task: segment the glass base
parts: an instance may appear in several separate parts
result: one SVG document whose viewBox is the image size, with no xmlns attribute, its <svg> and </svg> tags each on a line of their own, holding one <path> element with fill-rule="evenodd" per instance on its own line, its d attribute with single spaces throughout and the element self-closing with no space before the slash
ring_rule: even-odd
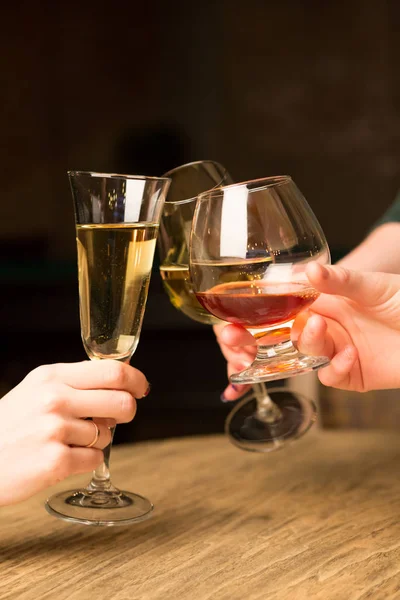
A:
<svg viewBox="0 0 400 600">
<path fill-rule="evenodd" d="M 265 382 L 288 378 L 312 371 L 328 365 L 330 361 L 327 357 L 320 357 L 304 355 L 296 352 L 294 356 L 292 355 L 288 357 L 282 356 L 274 358 L 256 359 L 249 368 L 230 376 L 230 381 L 235 384 L 248 384 L 260 382 Z"/>
<path fill-rule="evenodd" d="M 301 395 L 282 388 L 268 390 L 268 395 L 274 404 L 279 409 L 280 415 L 277 419 L 266 418 L 258 408 L 257 399 L 253 396 L 244 397 L 233 409 L 226 419 L 225 431 L 232 443 L 243 450 L 264 453 L 277 450 L 305 434 L 316 420 L 316 407 L 314 403 Z"/>
<path fill-rule="evenodd" d="M 85 489 L 79 490 L 69 490 L 51 496 L 45 504 L 46 510 L 53 516 L 70 522 L 98 526 L 112 526 L 132 524 L 143 520 L 149 517 L 154 507 L 150 501 L 140 495 L 125 491 L 114 490 L 110 491 L 92 491 Z"/>
</svg>

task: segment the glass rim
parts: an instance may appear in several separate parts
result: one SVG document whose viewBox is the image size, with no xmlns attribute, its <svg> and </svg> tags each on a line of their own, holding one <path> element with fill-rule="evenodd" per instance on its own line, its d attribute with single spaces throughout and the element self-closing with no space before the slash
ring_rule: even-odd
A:
<svg viewBox="0 0 400 600">
<path fill-rule="evenodd" d="M 221 180 L 222 181 L 224 177 L 228 172 L 228 171 L 220 162 L 209 159 L 204 160 L 200 160 L 194 161 L 177 166 L 163 174 L 163 176 L 168 178 L 174 173 L 184 168 L 193 166 L 201 164 L 211 164 L 220 167 L 223 172 Z M 223 187 L 219 183 L 214 186 L 208 190 L 189 198 L 181 200 L 173 201 L 168 201 L 167 197 L 164 204 L 175 205 L 181 205 L 192 202 L 197 201 L 200 194 L 206 193 L 219 187 Z"/>
<path fill-rule="evenodd" d="M 283 185 L 293 181 L 291 176 L 287 175 L 281 175 L 277 176 L 271 176 L 263 178 L 252 179 L 223 186 L 215 187 L 207 191 L 200 193 L 197 197 L 199 201 L 204 201 L 206 197 L 210 199 L 214 197 L 219 196 L 227 189 L 246 187 L 250 184 L 256 184 L 255 187 L 250 187 L 249 192 L 258 192 L 266 189 Z"/>
<path fill-rule="evenodd" d="M 68 170 L 66 175 L 70 176 L 89 175 L 93 177 L 112 179 L 146 180 L 155 181 L 171 181 L 170 177 L 163 176 L 159 177 L 155 176 L 139 175 L 126 174 L 112 173 L 98 172 L 94 171 L 76 170 Z"/>
</svg>

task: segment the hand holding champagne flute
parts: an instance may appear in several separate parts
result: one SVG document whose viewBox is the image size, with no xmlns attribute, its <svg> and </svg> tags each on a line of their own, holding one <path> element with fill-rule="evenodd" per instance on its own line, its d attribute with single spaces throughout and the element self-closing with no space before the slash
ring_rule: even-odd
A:
<svg viewBox="0 0 400 600">
<path fill-rule="evenodd" d="M 82 341 L 90 360 L 112 359 L 123 362 L 129 362 L 138 345 L 147 297 L 156 241 L 164 200 L 170 182 L 169 178 L 140 177 L 77 171 L 68 173 L 74 201 L 78 255 L 80 313 Z M 104 451 L 104 463 L 94 471 L 92 480 L 85 489 L 73 490 L 54 495 L 47 501 L 46 508 L 53 515 L 66 520 L 95 525 L 116 525 L 132 523 L 147 517 L 154 506 L 147 499 L 131 492 L 120 491 L 111 484 L 109 469 L 110 444 Z M 107 369 L 111 368 L 113 361 L 107 361 Z"/>
</svg>

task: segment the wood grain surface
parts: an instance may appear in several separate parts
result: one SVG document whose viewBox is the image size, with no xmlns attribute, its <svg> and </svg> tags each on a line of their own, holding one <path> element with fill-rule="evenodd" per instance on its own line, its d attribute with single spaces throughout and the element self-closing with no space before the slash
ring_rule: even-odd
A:
<svg viewBox="0 0 400 600">
<path fill-rule="evenodd" d="M 222 436 L 180 439 L 118 447 L 113 451 L 112 470 L 115 484 L 148 496 L 157 505 L 153 517 L 139 524 L 121 528 L 98 528 L 65 523 L 47 515 L 42 505 L 47 494 L 41 494 L 22 504 L 0 509 L 1 600 L 83 600 L 240 600 L 368 600 L 400 599 L 400 436 L 392 432 L 314 431 L 285 450 L 268 455 L 247 454 L 235 448 Z M 66 489 L 86 482 L 88 478 L 76 477 L 53 489 Z"/>
</svg>

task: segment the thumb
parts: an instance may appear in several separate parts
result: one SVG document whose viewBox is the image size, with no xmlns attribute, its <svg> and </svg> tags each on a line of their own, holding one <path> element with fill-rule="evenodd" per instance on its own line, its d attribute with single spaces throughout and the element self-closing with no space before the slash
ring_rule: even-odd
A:
<svg viewBox="0 0 400 600">
<path fill-rule="evenodd" d="M 384 273 L 366 272 L 351 270 L 337 266 L 324 266 L 318 263 L 313 263 L 307 266 L 306 273 L 310 282 L 316 289 L 322 293 L 343 296 L 352 300 L 366 307 L 372 307 L 380 305 L 390 299 L 400 288 L 400 277 L 396 275 L 392 275 Z"/>
</svg>

